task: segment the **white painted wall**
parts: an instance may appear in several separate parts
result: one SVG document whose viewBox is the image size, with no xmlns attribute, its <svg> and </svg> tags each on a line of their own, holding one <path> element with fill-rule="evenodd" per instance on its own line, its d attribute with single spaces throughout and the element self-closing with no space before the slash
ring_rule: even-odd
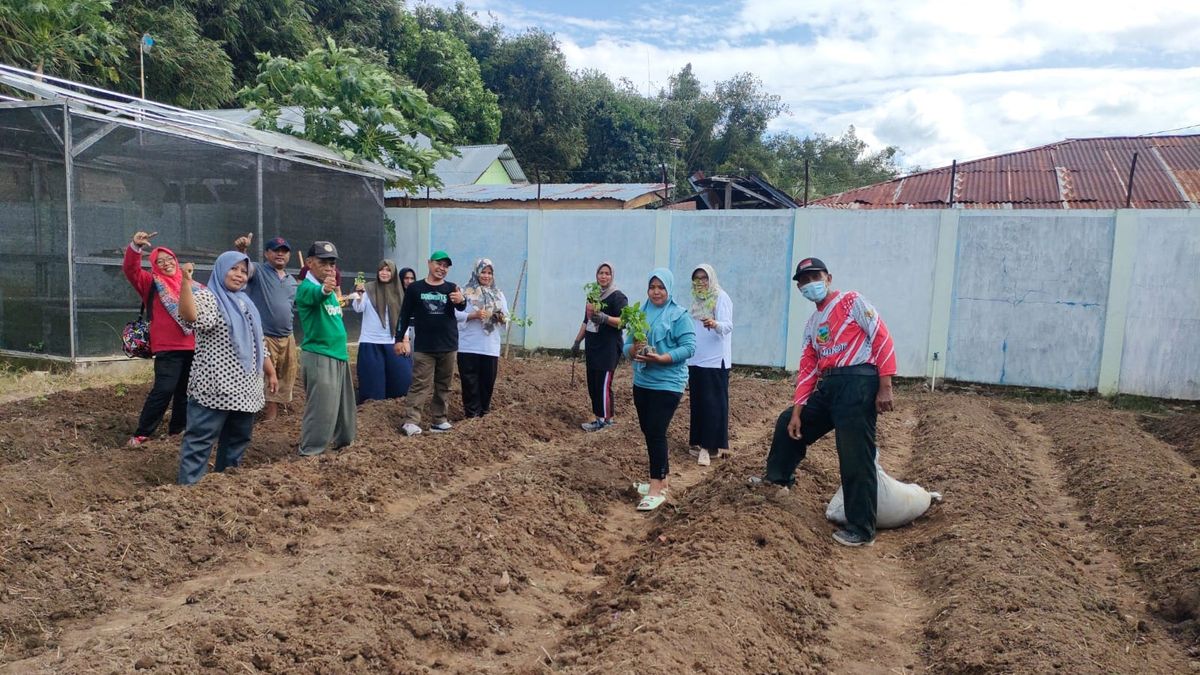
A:
<svg viewBox="0 0 1200 675">
<path fill-rule="evenodd" d="M 969 381 L 1085 390 L 1097 388 L 1113 238 L 1112 212 L 1082 215 L 1059 211 L 1029 213 L 1010 211 L 1006 214 L 965 212 L 959 216 L 958 260 L 951 320 L 946 376 Z"/>
<path fill-rule="evenodd" d="M 1200 258 L 1200 213 L 1167 213 L 1147 212 L 1136 223 L 1135 250 L 1131 252 L 1133 268 L 1120 371 L 1120 390 L 1128 393 L 1176 398 L 1200 398 Z"/>
<path fill-rule="evenodd" d="M 520 337 L 526 347 L 569 347 L 582 318 L 583 289 L 601 260 L 614 263 L 617 281 L 633 302 L 644 299 L 646 276 L 655 265 L 668 264 L 675 274 L 681 301 L 686 299 L 690 271 L 700 262 L 712 263 L 735 306 L 734 361 L 739 364 L 796 367 L 799 337 L 812 306 L 798 295 L 790 278 L 796 262 L 807 256 L 820 257 L 830 266 L 837 288 L 858 290 L 877 307 L 895 337 L 899 373 L 924 377 L 931 369 L 929 357 L 939 351 L 946 376 L 965 381 L 1200 399 L 1200 214 L 1187 211 L 823 210 L 713 212 L 477 210 L 469 209 L 388 209 L 397 226 L 397 262 L 425 260 L 432 249 L 444 248 L 457 260 L 452 279 L 464 284 L 471 258 L 485 255 L 495 260 L 501 287 L 511 298 L 522 260 L 530 263 L 519 314 L 534 318 L 534 326 Z"/>
</svg>

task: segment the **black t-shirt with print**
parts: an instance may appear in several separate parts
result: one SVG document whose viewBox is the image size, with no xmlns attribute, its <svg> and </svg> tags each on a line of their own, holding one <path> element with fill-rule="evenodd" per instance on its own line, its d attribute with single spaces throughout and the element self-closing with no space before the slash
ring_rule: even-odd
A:
<svg viewBox="0 0 1200 675">
<path fill-rule="evenodd" d="M 623 343 L 623 334 L 621 328 L 615 328 L 605 324 L 599 326 L 597 332 L 585 331 L 585 348 L 586 364 L 589 369 L 600 370 L 611 370 L 617 367 Z M 603 311 L 606 315 L 618 317 L 628 302 L 626 297 L 619 289 L 603 300 L 605 306 Z"/>
<path fill-rule="evenodd" d="M 458 351 L 458 330 L 454 310 L 465 310 L 466 302 L 455 305 L 449 301 L 449 296 L 457 287 L 448 281 L 435 286 L 422 279 L 414 282 L 405 290 L 397 336 L 397 342 L 403 337 L 409 326 L 415 327 L 415 342 L 413 351 L 425 353 L 439 353 Z"/>
</svg>

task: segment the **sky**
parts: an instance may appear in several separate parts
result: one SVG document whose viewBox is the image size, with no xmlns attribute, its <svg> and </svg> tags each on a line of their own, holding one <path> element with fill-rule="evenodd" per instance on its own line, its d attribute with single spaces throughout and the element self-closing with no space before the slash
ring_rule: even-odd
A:
<svg viewBox="0 0 1200 675">
<path fill-rule="evenodd" d="M 898 146 L 902 167 L 930 167 L 1038 146 L 1068 138 L 1139 135 L 1187 127 L 1174 133 L 1200 133 L 1200 1 L 1015 0 L 728 0 L 723 3 L 682 2 L 677 0 L 580 2 L 541 0 L 464 0 L 465 6 L 486 22 L 492 16 L 511 32 L 537 27 L 555 34 L 572 69 L 598 69 L 616 80 L 626 77 L 644 92 L 656 93 L 688 62 L 707 88 L 740 72 L 752 72 L 789 107 L 772 125 L 770 131 L 837 136 L 851 126 L 874 149 Z M 452 7 L 454 0 L 433 0 L 430 4 Z"/>
</svg>

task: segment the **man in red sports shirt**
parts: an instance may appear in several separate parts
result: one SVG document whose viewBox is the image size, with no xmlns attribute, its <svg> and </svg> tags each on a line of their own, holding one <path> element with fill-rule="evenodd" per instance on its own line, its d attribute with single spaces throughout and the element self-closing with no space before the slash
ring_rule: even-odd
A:
<svg viewBox="0 0 1200 675">
<path fill-rule="evenodd" d="M 769 483 L 787 487 L 794 483 L 794 473 L 810 445 L 834 429 L 848 525 L 832 535 L 836 542 L 849 546 L 871 545 L 874 541 L 877 503 L 876 443 L 876 415 L 893 409 L 892 378 L 896 371 L 893 343 L 887 328 L 874 307 L 855 291 L 838 291 L 831 288 L 832 277 L 823 261 L 809 257 L 800 262 L 793 277 L 802 295 L 817 306 L 805 327 L 803 352 L 792 406 L 778 417 L 764 476 L 750 479 L 753 484 Z"/>
</svg>

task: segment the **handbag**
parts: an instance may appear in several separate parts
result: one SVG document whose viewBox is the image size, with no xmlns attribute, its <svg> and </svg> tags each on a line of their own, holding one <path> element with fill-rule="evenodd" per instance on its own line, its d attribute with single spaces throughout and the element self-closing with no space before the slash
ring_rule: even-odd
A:
<svg viewBox="0 0 1200 675">
<path fill-rule="evenodd" d="M 126 323 L 122 331 L 122 349 L 128 358 L 153 358 L 150 340 L 150 323 L 146 317 L 147 306 L 155 296 L 157 290 L 152 281 L 148 299 L 141 305 L 137 319 Z"/>
</svg>

